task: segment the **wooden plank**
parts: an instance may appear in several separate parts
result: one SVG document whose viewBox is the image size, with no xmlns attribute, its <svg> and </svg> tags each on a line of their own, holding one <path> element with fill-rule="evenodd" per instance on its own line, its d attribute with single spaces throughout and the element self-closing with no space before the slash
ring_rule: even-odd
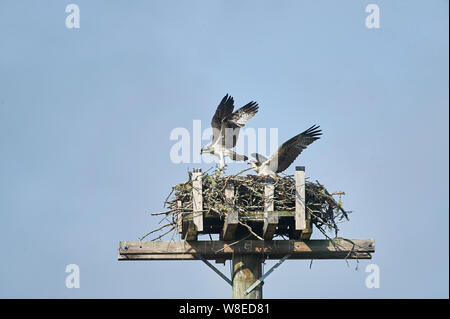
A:
<svg viewBox="0 0 450 319">
<path fill-rule="evenodd" d="M 227 201 L 226 206 L 227 204 L 227 214 L 225 218 L 223 227 L 222 236 L 222 240 L 231 240 L 233 237 L 238 225 L 238 212 L 233 208 L 234 204 L 234 193 L 235 191 L 233 183 L 227 183 L 225 190 L 225 197 Z"/>
<path fill-rule="evenodd" d="M 265 194 L 264 213 L 263 239 L 267 240 L 272 240 L 278 223 L 278 214 L 274 210 L 274 181 L 271 177 L 266 180 L 264 194 Z"/>
<path fill-rule="evenodd" d="M 305 170 L 305 166 L 297 166 L 295 175 L 296 179 L 296 189 L 295 212 L 295 228 L 293 232 L 293 239 L 309 239 L 312 233 L 311 220 L 310 213 L 306 209 L 306 198 L 305 189 L 306 185 Z"/>
<path fill-rule="evenodd" d="M 265 212 L 263 211 L 252 211 L 251 214 L 251 216 L 246 216 L 246 218 L 250 219 L 255 218 L 255 220 L 264 218 L 265 214 Z M 278 217 L 290 217 L 294 218 L 295 214 L 295 211 L 290 211 L 284 210 L 282 211 L 276 211 L 278 215 Z"/>
<path fill-rule="evenodd" d="M 295 230 L 302 230 L 306 229 L 305 200 L 305 166 L 297 166 L 295 176 L 296 179 L 295 184 L 296 189 L 295 210 Z"/>
<path fill-rule="evenodd" d="M 265 212 L 270 211 L 274 211 L 274 180 L 271 178 L 267 178 L 265 182 L 264 197 L 265 195 L 264 210 Z"/>
<path fill-rule="evenodd" d="M 203 210 L 202 187 L 202 169 L 194 169 L 192 173 L 192 183 L 193 213 L 193 223 L 195 227 L 195 232 L 203 232 Z M 186 240 L 196 240 L 197 234 L 195 234 L 195 239 L 193 233 L 191 232 L 189 237 L 192 238 Z"/>
<path fill-rule="evenodd" d="M 120 254 L 118 257 L 118 261 L 147 261 L 156 260 L 160 261 L 179 260 L 200 260 L 192 254 L 141 254 L 143 255 L 138 254 L 128 255 Z M 344 259 L 352 260 L 356 259 L 365 260 L 371 259 L 371 255 L 364 253 L 359 252 L 352 255 L 348 257 L 348 253 L 337 253 L 332 256 L 326 255 L 320 255 L 310 254 L 291 256 L 287 259 L 294 260 L 309 260 L 313 259 L 318 260 L 346 260 Z M 264 257 L 264 260 L 278 260 L 284 257 L 286 255 L 269 255 Z M 201 256 L 205 259 L 210 260 L 216 260 L 216 257 L 206 256 Z M 228 260 L 232 260 L 232 255 L 230 254 L 222 259 Z"/>
<path fill-rule="evenodd" d="M 341 239 L 332 240 L 311 240 L 307 241 L 295 240 L 277 240 L 271 241 L 249 240 L 244 240 L 237 243 L 230 241 L 191 241 L 193 242 L 180 241 L 164 242 L 166 241 L 132 242 L 125 241 L 120 243 L 119 252 L 119 260 L 171 260 L 196 259 L 194 254 L 200 254 L 203 258 L 211 260 L 224 259 L 231 259 L 233 254 L 254 254 L 266 259 L 279 259 L 288 254 L 292 254 L 289 259 L 371 259 L 370 253 L 375 252 L 375 244 L 373 239 L 353 239 L 349 240 Z"/>
<path fill-rule="evenodd" d="M 162 261 L 167 260 L 199 260 L 197 257 L 191 254 L 145 254 L 141 255 L 137 254 L 129 255 L 119 254 L 118 260 L 121 261 L 125 261 L 130 260 L 128 261 L 147 260 L 158 260 Z"/>
<path fill-rule="evenodd" d="M 247 253 L 252 254 L 282 252 L 302 253 L 307 252 L 325 252 L 344 251 L 351 250 L 363 252 L 375 252 L 375 245 L 373 239 L 348 239 L 338 238 L 333 240 L 321 239 L 316 239 L 307 241 L 295 240 L 275 240 L 270 242 L 258 240 L 243 240 L 236 243 L 227 241 L 199 241 L 195 242 L 175 241 L 136 241 L 124 241 L 120 243 L 120 252 L 130 254 L 161 253 L 159 254 L 172 253 L 191 253 L 208 254 L 216 252 L 220 255 L 222 253 Z"/>
</svg>

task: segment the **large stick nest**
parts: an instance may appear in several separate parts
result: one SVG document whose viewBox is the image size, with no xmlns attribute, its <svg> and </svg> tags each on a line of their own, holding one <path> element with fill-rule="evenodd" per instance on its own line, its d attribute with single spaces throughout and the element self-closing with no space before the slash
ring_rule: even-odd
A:
<svg viewBox="0 0 450 319">
<path fill-rule="evenodd" d="M 210 214 L 216 214 L 221 217 L 225 216 L 230 208 L 230 203 L 225 197 L 225 189 L 230 182 L 235 187 L 234 198 L 231 209 L 237 210 L 240 217 L 249 216 L 256 212 L 264 211 L 265 200 L 264 189 L 268 178 L 253 175 L 239 176 L 241 174 L 223 176 L 223 170 L 216 170 L 211 173 L 203 172 L 202 180 L 203 211 Z M 317 181 L 313 182 L 307 180 L 305 184 L 306 208 L 311 216 L 311 221 L 328 239 L 330 231 L 336 238 L 339 230 L 338 223 L 348 219 L 349 211 L 344 210 L 340 199 L 336 200 L 334 196 L 340 196 L 346 194 L 342 192 L 330 193 L 324 186 Z M 167 210 L 159 213 L 155 213 L 151 215 L 163 215 L 165 220 L 169 220 L 169 223 L 143 236 L 141 240 L 151 234 L 162 233 L 152 240 L 159 239 L 174 230 L 178 216 L 177 212 L 192 213 L 192 174 L 189 172 L 189 179 L 185 182 L 175 185 L 164 203 Z M 286 175 L 273 181 L 274 185 L 274 211 L 295 211 L 296 186 L 294 177 Z M 182 206 L 178 207 L 181 201 Z"/>
</svg>

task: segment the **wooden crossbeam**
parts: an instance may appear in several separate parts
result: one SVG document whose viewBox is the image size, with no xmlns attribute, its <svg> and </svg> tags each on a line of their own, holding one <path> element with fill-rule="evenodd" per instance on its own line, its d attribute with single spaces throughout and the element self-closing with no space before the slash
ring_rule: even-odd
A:
<svg viewBox="0 0 450 319">
<path fill-rule="evenodd" d="M 371 253 L 375 252 L 375 244 L 373 239 L 335 239 L 333 240 L 310 240 L 306 241 L 296 240 L 277 240 L 271 241 L 249 240 L 242 240 L 237 243 L 229 241 L 196 241 L 192 242 L 180 241 L 176 241 L 168 242 L 164 241 L 156 242 L 133 242 L 125 241 L 120 243 L 118 260 L 199 260 L 194 254 L 199 254 L 206 260 L 231 259 L 233 254 L 250 254 L 259 256 L 264 259 L 279 259 L 289 254 L 289 259 L 371 259 Z"/>
</svg>

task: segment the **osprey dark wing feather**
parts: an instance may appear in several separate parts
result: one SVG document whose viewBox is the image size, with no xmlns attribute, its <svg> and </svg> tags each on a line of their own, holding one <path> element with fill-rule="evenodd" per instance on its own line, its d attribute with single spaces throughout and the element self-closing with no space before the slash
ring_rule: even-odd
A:
<svg viewBox="0 0 450 319">
<path fill-rule="evenodd" d="M 316 140 L 320 139 L 320 136 L 322 133 L 319 126 L 314 125 L 303 132 L 295 136 L 284 143 L 282 145 L 276 153 L 271 157 L 269 167 L 276 169 L 275 172 L 279 173 L 283 171 L 288 168 L 304 149 Z"/>
<path fill-rule="evenodd" d="M 234 107 L 234 98 L 228 95 L 224 96 L 217 108 L 211 122 L 211 125 L 213 129 L 213 144 L 220 136 L 220 134 L 224 120 L 232 114 Z"/>
<path fill-rule="evenodd" d="M 227 117 L 227 121 L 233 123 L 239 127 L 243 127 L 248 121 L 250 119 L 258 112 L 258 103 L 254 101 L 252 101 L 234 112 Z"/>
<path fill-rule="evenodd" d="M 225 120 L 226 124 L 226 130 L 221 134 L 225 134 L 225 146 L 228 148 L 232 148 L 236 146 L 239 135 L 240 130 L 258 111 L 258 106 L 257 102 L 252 101 L 234 112 L 228 116 Z"/>
</svg>

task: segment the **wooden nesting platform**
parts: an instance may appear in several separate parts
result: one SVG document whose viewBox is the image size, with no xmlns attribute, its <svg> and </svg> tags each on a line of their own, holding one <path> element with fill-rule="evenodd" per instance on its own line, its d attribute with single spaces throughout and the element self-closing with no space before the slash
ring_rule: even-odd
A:
<svg viewBox="0 0 450 319">
<path fill-rule="evenodd" d="M 274 211 L 274 181 L 271 179 L 267 179 L 264 191 L 265 198 L 264 211 L 253 212 L 249 215 L 243 216 L 239 216 L 238 212 L 233 209 L 233 200 L 235 191 L 235 187 L 231 183 L 227 184 L 225 191 L 225 197 L 230 208 L 226 215 L 221 217 L 216 214 L 208 214 L 203 211 L 202 184 L 202 173 L 201 169 L 194 169 L 192 173 L 192 188 L 193 208 L 192 212 L 179 212 L 177 229 L 182 238 L 188 241 L 196 241 L 199 234 L 220 234 L 220 239 L 226 241 L 230 240 L 241 239 L 251 234 L 248 229 L 242 224 L 244 222 L 251 227 L 252 231 L 265 240 L 272 240 L 275 235 L 284 235 L 291 239 L 302 240 L 306 240 L 310 238 L 312 233 L 311 216 L 306 210 L 305 199 L 305 169 L 302 165 L 296 168 L 296 186 L 295 211 Z M 179 207 L 183 207 L 183 203 L 179 202 Z M 254 239 L 250 235 L 249 239 Z"/>
<path fill-rule="evenodd" d="M 306 208 L 306 196 L 305 167 L 297 167 L 295 178 L 295 211 L 274 211 L 275 182 L 267 178 L 264 187 L 264 211 L 248 212 L 241 216 L 236 209 L 235 200 L 240 193 L 235 195 L 236 190 L 231 181 L 224 185 L 224 197 L 220 196 L 221 213 L 212 214 L 203 206 L 202 183 L 202 171 L 196 168 L 192 173 L 192 195 L 188 204 L 177 201 L 177 229 L 184 241 L 151 241 L 143 242 L 121 241 L 118 251 L 118 261 L 159 260 L 201 260 L 232 286 L 233 298 L 262 299 L 262 283 L 271 272 L 287 259 L 371 259 L 375 249 L 374 239 L 347 239 L 341 238 L 318 240 L 310 240 L 312 229 L 311 217 Z M 223 263 L 231 259 L 232 275 L 230 279 L 207 260 L 214 260 L 218 263 Z M 220 240 L 198 241 L 198 234 L 219 234 Z M 263 275 L 262 265 L 263 260 L 280 260 Z M 287 236 L 290 240 L 274 240 L 275 235 Z M 288 209 L 292 209 L 292 199 Z M 190 204 L 192 209 L 187 210 Z M 248 205 L 245 210 L 249 210 Z"/>
</svg>

